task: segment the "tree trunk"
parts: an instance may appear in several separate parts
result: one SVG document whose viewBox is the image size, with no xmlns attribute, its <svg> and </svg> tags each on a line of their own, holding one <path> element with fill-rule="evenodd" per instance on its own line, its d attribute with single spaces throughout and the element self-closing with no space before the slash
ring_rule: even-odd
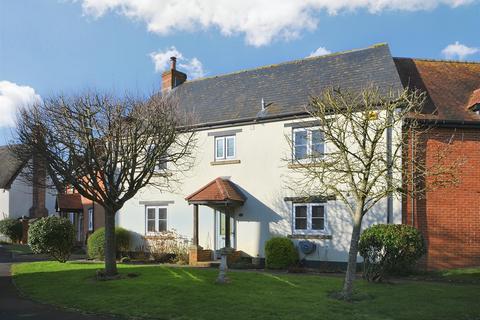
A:
<svg viewBox="0 0 480 320">
<path fill-rule="evenodd" d="M 344 281 L 344 284 L 342 292 L 342 297 L 348 300 L 352 298 L 353 290 L 353 283 L 355 279 L 357 263 L 358 248 L 358 244 L 360 236 L 362 217 L 361 209 L 357 209 L 354 218 L 354 222 L 351 239 L 347 269 Z"/>
<path fill-rule="evenodd" d="M 117 274 L 116 255 L 115 227 L 115 211 L 110 210 L 105 208 L 105 248 L 104 252 L 105 260 L 105 272 L 107 277 L 114 276 Z"/>
</svg>

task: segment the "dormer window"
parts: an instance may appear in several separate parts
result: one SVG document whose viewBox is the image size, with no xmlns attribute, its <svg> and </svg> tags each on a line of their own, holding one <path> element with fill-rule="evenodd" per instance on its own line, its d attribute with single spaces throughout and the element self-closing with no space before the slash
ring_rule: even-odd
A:
<svg viewBox="0 0 480 320">
<path fill-rule="evenodd" d="M 480 114 L 480 88 L 475 90 L 474 90 L 471 95 L 467 104 L 467 109 L 468 109 L 476 113 L 476 114 Z"/>
</svg>

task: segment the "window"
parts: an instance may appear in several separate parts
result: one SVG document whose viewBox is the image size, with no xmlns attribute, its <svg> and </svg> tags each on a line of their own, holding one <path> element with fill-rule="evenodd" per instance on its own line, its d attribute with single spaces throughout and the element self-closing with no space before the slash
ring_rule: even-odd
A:
<svg viewBox="0 0 480 320">
<path fill-rule="evenodd" d="M 324 135 L 322 131 L 318 128 L 297 128 L 293 130 L 293 159 L 298 160 L 306 159 L 310 157 L 322 157 L 325 152 L 325 148 Z"/>
<path fill-rule="evenodd" d="M 295 233 L 313 233 L 326 231 L 326 208 L 325 204 L 315 203 L 308 204 L 308 203 L 293 204 L 293 228 Z"/>
<path fill-rule="evenodd" d="M 147 233 L 151 233 L 167 231 L 167 207 L 147 207 L 146 210 Z"/>
<path fill-rule="evenodd" d="M 88 231 L 93 231 L 94 229 L 94 211 L 93 207 L 88 209 Z"/>
<path fill-rule="evenodd" d="M 223 136 L 215 137 L 215 160 L 223 160 L 234 159 L 235 157 L 235 142 L 236 138 L 233 134 L 232 136 Z"/>
</svg>

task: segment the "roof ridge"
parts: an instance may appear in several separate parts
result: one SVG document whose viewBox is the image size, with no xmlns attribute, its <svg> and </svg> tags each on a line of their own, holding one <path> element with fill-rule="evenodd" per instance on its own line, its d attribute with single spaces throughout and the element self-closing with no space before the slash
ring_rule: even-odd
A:
<svg viewBox="0 0 480 320">
<path fill-rule="evenodd" d="M 216 184 L 217 184 L 218 188 L 224 199 L 228 199 L 229 197 L 229 196 L 228 192 L 223 184 L 224 180 L 223 178 L 219 177 L 218 176 L 215 180 Z"/>
<path fill-rule="evenodd" d="M 193 193 L 189 195 L 186 197 L 184 198 L 187 200 L 191 198 L 207 188 L 208 187 L 214 183 L 216 183 L 216 179 L 214 180 L 213 180 L 208 183 Z"/>
<path fill-rule="evenodd" d="M 306 57 L 304 58 L 287 61 L 252 68 L 244 69 L 239 70 L 228 73 L 211 76 L 204 77 L 192 80 L 188 80 L 178 87 L 177 88 L 184 86 L 188 84 L 211 79 L 233 75 L 252 71 L 273 68 L 278 66 L 298 63 L 303 61 L 324 59 L 325 58 L 340 55 L 357 52 L 363 51 L 385 46 L 388 46 L 389 43 L 383 42 L 381 43 L 377 43 L 367 47 L 360 48 L 333 52 L 329 54 L 311 57 Z"/>
<path fill-rule="evenodd" d="M 410 59 L 416 61 L 435 62 L 453 63 L 464 64 L 480 64 L 480 61 L 475 61 L 467 60 L 463 61 L 459 60 L 437 59 L 431 58 L 421 58 L 403 57 L 393 57 L 393 59 Z"/>
</svg>

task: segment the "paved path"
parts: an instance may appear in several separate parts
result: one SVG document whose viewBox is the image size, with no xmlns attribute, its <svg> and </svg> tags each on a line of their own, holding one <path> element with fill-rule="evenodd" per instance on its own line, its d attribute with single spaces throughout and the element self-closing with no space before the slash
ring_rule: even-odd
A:
<svg viewBox="0 0 480 320">
<path fill-rule="evenodd" d="M 108 320 L 113 318 L 104 317 L 92 315 L 86 315 L 79 313 L 77 313 L 34 302 L 20 296 L 12 281 L 12 278 L 10 272 L 11 263 L 15 261 L 7 250 L 1 247 L 0 248 L 0 320 L 7 320 L 24 319 L 47 320 L 57 319 L 68 320 Z"/>
</svg>

